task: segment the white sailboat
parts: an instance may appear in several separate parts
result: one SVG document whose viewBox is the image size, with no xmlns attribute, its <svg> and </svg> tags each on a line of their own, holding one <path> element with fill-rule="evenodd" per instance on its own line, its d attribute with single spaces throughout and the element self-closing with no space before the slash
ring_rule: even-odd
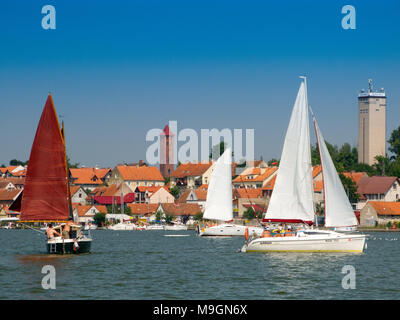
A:
<svg viewBox="0 0 400 320">
<path fill-rule="evenodd" d="M 311 157 L 306 79 L 303 77 L 305 81 L 301 83 L 292 113 L 283 148 L 282 155 L 273 192 L 270 201 L 269 206 L 264 218 L 264 222 L 297 223 L 312 224 L 315 217 L 314 212 Z M 362 252 L 365 244 L 365 235 L 359 234 L 344 234 L 328 230 L 304 228 L 284 235 L 271 236 L 249 239 L 243 247 L 241 252 L 272 252 L 276 251 L 291 252 Z M 357 221 L 342 184 L 329 153 L 320 130 L 314 117 L 314 122 L 321 161 L 324 184 L 325 212 L 325 227 L 353 227 L 357 225 Z"/>
<path fill-rule="evenodd" d="M 232 192 L 232 174 L 231 170 L 232 156 L 232 152 L 230 148 L 227 148 L 224 153 L 220 156 L 215 165 L 213 172 L 211 173 L 203 219 L 216 220 L 220 223 L 213 226 L 209 226 L 197 229 L 200 236 L 244 236 L 247 227 L 242 225 L 238 225 L 230 223 L 233 219 Z M 261 235 L 264 229 L 260 227 L 249 227 L 249 232 Z"/>
</svg>

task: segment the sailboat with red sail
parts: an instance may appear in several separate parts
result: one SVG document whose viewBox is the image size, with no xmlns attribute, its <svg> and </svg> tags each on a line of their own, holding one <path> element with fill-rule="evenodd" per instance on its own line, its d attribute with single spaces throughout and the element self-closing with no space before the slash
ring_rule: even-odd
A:
<svg viewBox="0 0 400 320">
<path fill-rule="evenodd" d="M 22 194 L 20 218 L 21 222 L 41 222 L 54 223 L 58 224 L 55 228 L 60 234 L 67 220 L 73 220 L 71 201 L 64 132 L 59 123 L 51 94 L 49 94 L 39 122 L 30 155 L 26 176 L 24 189 Z M 85 253 L 90 251 L 92 239 L 81 232 L 81 225 L 73 223 L 71 227 L 70 237 L 56 237 L 46 240 L 47 248 L 48 253 Z"/>
</svg>

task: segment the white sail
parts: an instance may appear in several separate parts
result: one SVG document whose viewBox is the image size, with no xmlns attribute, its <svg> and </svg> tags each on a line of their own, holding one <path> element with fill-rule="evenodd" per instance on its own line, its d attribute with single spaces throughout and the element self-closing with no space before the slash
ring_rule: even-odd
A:
<svg viewBox="0 0 400 320">
<path fill-rule="evenodd" d="M 212 220 L 229 221 L 233 219 L 232 194 L 232 173 L 231 169 L 232 157 L 232 152 L 230 148 L 227 148 L 217 161 L 214 168 L 213 172 L 211 173 L 206 202 L 203 218 Z"/>
<path fill-rule="evenodd" d="M 342 183 L 331 158 L 324 139 L 316 121 L 314 117 L 314 122 L 320 154 L 323 176 L 325 200 L 325 227 L 331 227 L 354 226 L 358 224 L 354 212 L 343 187 Z"/>
<path fill-rule="evenodd" d="M 286 135 L 276 180 L 267 211 L 264 218 L 267 220 L 284 220 L 289 221 L 298 220 L 310 222 L 314 220 L 314 209 L 313 198 L 311 158 L 309 124 L 307 96 L 305 84 L 306 83 L 302 82 L 299 89 L 292 113 L 288 129 Z"/>
</svg>

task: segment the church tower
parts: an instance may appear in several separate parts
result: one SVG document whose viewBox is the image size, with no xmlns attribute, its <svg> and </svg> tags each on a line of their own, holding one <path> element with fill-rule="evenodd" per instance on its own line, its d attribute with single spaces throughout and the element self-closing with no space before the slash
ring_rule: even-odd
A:
<svg viewBox="0 0 400 320">
<path fill-rule="evenodd" d="M 170 131 L 169 127 L 170 126 L 166 125 L 163 131 L 160 135 L 160 171 L 164 178 L 168 178 L 174 170 L 174 133 Z"/>
</svg>

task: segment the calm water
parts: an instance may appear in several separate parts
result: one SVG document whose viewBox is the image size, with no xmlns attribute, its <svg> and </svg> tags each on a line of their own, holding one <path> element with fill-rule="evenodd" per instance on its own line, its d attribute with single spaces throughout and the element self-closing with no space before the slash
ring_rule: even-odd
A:
<svg viewBox="0 0 400 320">
<path fill-rule="evenodd" d="M 365 254 L 335 254 L 301 253 L 244 254 L 238 252 L 243 243 L 244 238 L 201 238 L 195 235 L 194 231 L 149 231 L 145 232 L 100 230 L 92 232 L 93 241 L 91 254 L 58 256 L 45 254 L 43 235 L 29 230 L 0 230 L 0 299 L 400 299 L 400 284 L 398 276 L 400 271 L 400 233 L 371 232 L 367 240 L 368 248 Z M 41 268 L 50 264 L 56 267 L 56 290 L 44 290 L 41 286 L 42 277 Z M 344 290 L 341 285 L 343 275 L 341 271 L 344 265 L 353 265 L 356 270 L 356 290 Z M 165 237 L 166 234 L 187 234 L 189 237 Z"/>
</svg>

